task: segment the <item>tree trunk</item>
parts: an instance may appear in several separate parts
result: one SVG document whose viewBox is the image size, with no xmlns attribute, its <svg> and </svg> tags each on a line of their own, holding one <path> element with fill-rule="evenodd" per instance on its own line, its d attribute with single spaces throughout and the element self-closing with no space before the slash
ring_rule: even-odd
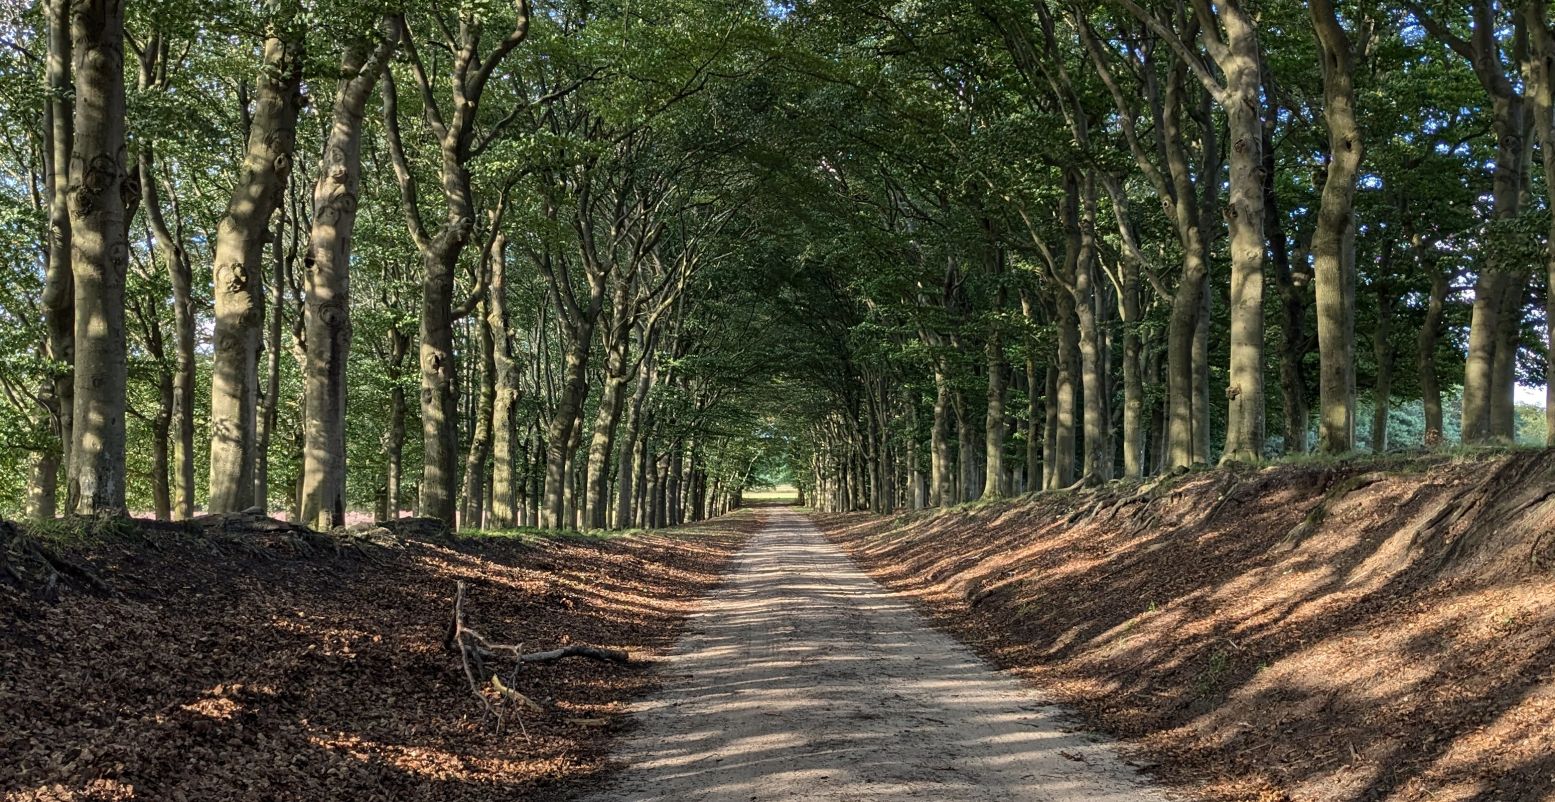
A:
<svg viewBox="0 0 1555 802">
<path fill-rule="evenodd" d="M 519 456 L 518 405 L 521 397 L 519 368 L 516 363 L 514 341 L 507 304 L 505 238 L 498 233 L 492 249 L 493 263 L 488 291 L 487 324 L 494 337 L 493 364 L 495 375 L 495 395 L 492 409 L 493 455 L 491 507 L 487 525 L 495 529 L 508 529 L 520 524 L 521 511 L 519 469 L 523 463 Z"/>
<path fill-rule="evenodd" d="M 453 345 L 453 311 L 454 275 L 460 248 L 444 246 L 432 248 L 423 259 L 425 267 L 422 286 L 419 358 L 423 451 L 423 475 L 419 493 L 420 515 L 453 524 L 455 517 L 459 463 L 457 365 Z"/>
<path fill-rule="evenodd" d="M 71 264 L 74 286 L 74 353 L 72 435 L 67 464 L 72 512 L 80 515 L 125 514 L 125 395 L 127 375 L 124 290 L 128 257 L 126 196 L 136 191 L 128 180 L 125 158 L 125 113 L 123 4 L 112 0 L 84 0 L 71 6 L 71 42 L 74 61 L 75 127 L 69 166 L 69 193 Z"/>
<path fill-rule="evenodd" d="M 44 6 L 47 17 L 47 48 L 45 78 L 48 90 L 44 131 L 45 184 L 48 206 L 48 233 L 42 307 L 47 338 L 45 351 L 55 373 L 40 387 L 45 415 L 49 416 L 54 439 L 37 455 L 30 490 L 29 516 L 51 520 L 58 511 L 58 478 L 61 467 L 68 469 L 73 434 L 75 309 L 71 238 L 71 213 L 68 190 L 71 185 L 74 113 L 69 99 L 75 91 L 71 80 L 72 36 L 70 4 L 65 0 L 47 0 Z M 67 507 L 74 510 L 74 499 L 67 501 Z"/>
<path fill-rule="evenodd" d="M 304 279 L 305 360 L 303 374 L 303 414 L 304 446 L 302 522 L 322 531 L 345 524 L 347 367 L 351 339 L 349 267 L 360 180 L 361 140 L 366 105 L 384 66 L 400 40 L 399 24 L 391 18 L 383 39 L 346 48 L 313 197 L 312 225 Z"/>
<path fill-rule="evenodd" d="M 390 392 L 387 428 L 384 439 L 384 450 L 386 457 L 386 501 L 389 519 L 398 519 L 403 509 L 403 447 L 406 435 L 405 417 L 407 408 L 403 384 L 404 378 L 404 362 L 409 350 L 409 337 L 395 328 L 391 328 L 389 334 L 389 356 L 386 371 L 390 384 Z"/>
<path fill-rule="evenodd" d="M 1377 290 L 1378 305 L 1377 322 L 1373 337 L 1373 347 L 1376 366 L 1376 377 L 1373 392 L 1373 420 L 1370 445 L 1373 452 L 1382 453 L 1388 449 L 1388 424 L 1391 401 L 1391 387 L 1394 362 L 1394 353 L 1391 342 L 1391 325 L 1395 302 L 1391 289 L 1386 282 L 1379 282 Z"/>
<path fill-rule="evenodd" d="M 1274 148 L 1274 134 L 1278 115 L 1271 111 L 1263 121 L 1264 212 L 1275 282 L 1280 298 L 1280 379 L 1283 413 L 1284 453 L 1301 454 L 1308 452 L 1308 408 L 1303 360 L 1305 353 L 1305 281 L 1298 281 L 1292 267 L 1289 243 L 1279 209 L 1275 182 L 1277 169 Z M 1265 94 L 1272 98 L 1275 94 L 1270 78 L 1266 73 Z"/>
<path fill-rule="evenodd" d="M 546 440 L 548 448 L 545 470 L 544 495 L 541 510 L 541 526 L 548 529 L 565 528 L 565 498 L 568 481 L 567 469 L 573 458 L 574 436 L 587 394 L 587 369 L 592 338 L 593 322 L 585 322 L 572 332 L 566 347 L 564 379 L 555 409 L 547 428 Z"/>
<path fill-rule="evenodd" d="M 635 521 L 634 508 L 637 478 L 635 474 L 635 468 L 641 458 L 642 445 L 638 436 L 643 414 L 643 405 L 653 382 L 652 351 L 654 338 L 650 336 L 644 346 L 647 353 L 641 366 L 636 389 L 627 408 L 625 425 L 618 450 L 617 473 L 617 498 L 615 519 L 612 524 L 613 528 L 622 529 L 633 527 Z"/>
<path fill-rule="evenodd" d="M 158 385 L 159 404 L 158 410 L 151 422 L 152 437 L 151 446 L 152 454 L 151 479 L 154 517 L 161 521 L 172 520 L 172 507 L 170 483 L 170 438 L 175 400 L 173 372 L 161 370 Z"/>
<path fill-rule="evenodd" d="M 972 501 L 978 497 L 980 489 L 977 485 L 979 480 L 976 453 L 978 445 L 977 428 L 974 424 L 973 414 L 966 391 L 956 391 L 952 395 L 957 427 L 957 479 L 958 485 L 957 502 L 962 503 Z"/>
<path fill-rule="evenodd" d="M 296 122 L 301 103 L 300 85 L 303 59 L 299 39 L 271 31 L 265 40 L 263 64 L 257 82 L 257 94 L 243 165 L 225 216 L 218 225 L 213 268 L 215 283 L 215 324 L 213 333 L 209 510 L 216 513 L 241 511 L 254 503 L 257 434 L 258 360 L 264 305 L 260 277 L 270 217 L 280 203 L 292 164 Z"/>
<path fill-rule="evenodd" d="M 287 221 L 284 213 L 278 218 L 272 240 L 272 274 L 270 312 L 267 321 L 265 351 L 266 359 L 265 387 L 258 399 L 257 426 L 254 449 L 253 498 L 256 506 L 263 510 L 268 510 L 270 498 L 269 473 L 269 449 L 276 428 L 280 386 L 281 351 L 283 313 L 291 269 L 290 259 L 295 258 L 295 252 L 289 256 L 284 250 L 283 243 Z M 306 335 L 294 323 L 295 347 L 301 352 Z M 290 520 L 297 521 L 301 509 L 299 504 Z M 295 239 L 297 221 L 293 220 L 293 230 Z M 303 437 L 300 427 L 297 436 Z"/>
<path fill-rule="evenodd" d="M 1080 378 L 1080 335 L 1074 301 L 1061 287 L 1055 294 L 1058 298 L 1056 385 L 1049 401 L 1054 413 L 1054 436 L 1047 462 L 1050 472 L 1048 488 L 1055 489 L 1067 487 L 1075 481 L 1076 389 L 1076 385 Z"/>
<path fill-rule="evenodd" d="M 1435 447 L 1442 442 L 1444 427 L 1442 400 L 1436 364 L 1436 358 L 1446 300 L 1450 289 L 1450 275 L 1439 266 L 1439 260 L 1434 253 L 1434 243 L 1424 241 L 1418 234 L 1411 239 L 1417 262 L 1432 279 L 1423 321 L 1417 337 L 1417 364 L 1423 402 L 1425 423 L 1425 445 Z"/>
<path fill-rule="evenodd" d="M 172 460 L 171 517 L 176 520 L 192 518 L 194 506 L 194 458 L 196 365 L 195 360 L 195 323 L 192 296 L 192 267 L 183 244 L 167 226 L 161 205 L 154 170 L 154 158 L 150 144 L 145 144 L 140 152 L 139 169 L 146 216 L 157 245 L 167 265 L 173 297 L 174 330 L 176 362 L 172 380 Z"/>
<path fill-rule="evenodd" d="M 1073 307 L 1077 328 L 1081 375 L 1080 381 L 1083 409 L 1083 462 L 1080 477 L 1088 484 L 1097 484 L 1110 478 L 1111 454 L 1108 444 L 1101 334 L 1097 321 L 1095 298 L 1095 189 L 1093 175 L 1071 177 L 1070 221 L 1076 227 L 1072 281 Z"/>
<path fill-rule="evenodd" d="M 995 322 L 990 329 L 987 347 L 987 379 L 988 383 L 987 400 L 988 407 L 985 423 L 985 477 L 981 499 L 1003 498 L 1007 493 L 1004 484 L 1004 451 L 1006 435 L 1005 408 L 1008 382 L 1005 369 L 1002 338 L 998 328 L 1001 323 Z"/>
<path fill-rule="evenodd" d="M 937 507 L 947 507 L 956 504 L 952 461 L 951 429 L 952 401 L 949 377 L 944 368 L 936 366 L 935 381 L 936 392 L 931 435 L 931 505 Z"/>
<path fill-rule="evenodd" d="M 1333 455 L 1354 449 L 1355 412 L 1354 315 L 1354 288 L 1355 284 L 1353 199 L 1356 179 L 1363 156 L 1363 145 L 1355 116 L 1351 47 L 1331 0 L 1313 0 L 1308 4 L 1322 55 L 1324 94 L 1324 115 L 1328 130 L 1329 161 L 1312 243 L 1320 364 L 1319 450 Z"/>
<path fill-rule="evenodd" d="M 1515 347 L 1514 323 L 1505 319 L 1509 292 L 1522 296 L 1521 277 L 1514 271 L 1495 269 L 1482 262 L 1476 273 L 1468 346 L 1464 372 L 1461 435 L 1464 444 L 1480 444 L 1510 436 L 1511 415 L 1508 407 L 1496 421 L 1497 398 L 1510 399 L 1515 379 L 1511 370 L 1514 354 L 1498 354 L 1507 344 Z M 1475 0 L 1469 12 L 1473 25 L 1470 63 L 1490 99 L 1492 128 L 1497 144 L 1492 180 L 1493 218 L 1500 220 L 1512 219 L 1520 213 L 1526 170 L 1526 102 L 1505 74 L 1496 33 L 1493 6 L 1489 0 Z M 1518 15 L 1518 28 L 1524 28 L 1526 21 Z M 1420 20 L 1430 28 L 1435 26 L 1426 19 Z"/>
<path fill-rule="evenodd" d="M 462 529 L 482 529 L 486 507 L 484 494 L 487 486 L 487 465 L 491 452 L 493 417 L 497 392 L 495 378 L 495 333 L 489 323 L 490 313 L 489 301 L 482 301 L 484 313 L 476 323 L 479 330 L 480 344 L 478 356 L 481 365 L 479 391 L 475 401 L 474 426 L 465 461 L 462 495 L 463 501 L 459 523 Z"/>
<path fill-rule="evenodd" d="M 625 401 L 624 388 L 629 380 L 627 358 L 632 322 L 630 303 L 630 283 L 622 279 L 614 291 L 611 318 L 606 326 L 604 375 L 599 403 L 596 411 L 586 467 L 587 498 L 585 507 L 588 529 L 603 529 L 608 528 L 610 460 Z"/>
<path fill-rule="evenodd" d="M 1255 462 L 1263 458 L 1264 437 L 1263 322 L 1263 263 L 1265 251 L 1261 144 L 1262 140 L 1262 112 L 1260 56 L 1254 24 L 1247 12 L 1235 4 L 1220 4 L 1216 15 L 1226 33 L 1225 47 L 1217 49 L 1217 60 L 1226 79 L 1222 100 L 1230 138 L 1229 198 L 1224 211 L 1230 233 L 1231 276 L 1229 309 L 1230 351 L 1226 444 L 1221 462 Z"/>
<path fill-rule="evenodd" d="M 1523 0 L 1523 14 L 1528 30 L 1529 58 L 1524 61 L 1524 80 L 1529 109 L 1534 121 L 1534 129 L 1539 141 L 1547 196 L 1546 206 L 1555 210 L 1555 115 L 1555 61 L 1555 31 L 1550 26 L 1547 0 Z M 1552 212 L 1547 233 L 1545 258 L 1546 288 L 1546 446 L 1555 446 L 1555 213 Z"/>
</svg>

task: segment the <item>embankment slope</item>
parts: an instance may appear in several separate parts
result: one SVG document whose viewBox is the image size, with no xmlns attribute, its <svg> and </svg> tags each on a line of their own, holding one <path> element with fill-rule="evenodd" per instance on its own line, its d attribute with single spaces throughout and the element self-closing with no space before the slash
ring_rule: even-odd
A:
<svg viewBox="0 0 1555 802">
<path fill-rule="evenodd" d="M 1555 454 L 1545 452 L 1468 458 L 1422 457 L 1188 474 L 1148 486 L 1115 485 L 1093 491 L 1044 494 L 991 505 L 882 519 L 863 515 L 822 516 L 825 530 L 883 583 L 916 596 L 937 618 L 996 662 L 1021 672 L 1083 711 L 1093 726 L 1137 740 L 1164 778 L 1211 798 L 1230 800 L 1555 800 Z"/>
</svg>

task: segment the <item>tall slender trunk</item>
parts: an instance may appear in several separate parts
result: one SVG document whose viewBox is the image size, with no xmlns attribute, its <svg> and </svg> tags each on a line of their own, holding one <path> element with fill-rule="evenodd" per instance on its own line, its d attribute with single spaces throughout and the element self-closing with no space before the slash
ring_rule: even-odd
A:
<svg viewBox="0 0 1555 802">
<path fill-rule="evenodd" d="M 290 281 L 290 262 L 283 245 L 287 221 L 284 214 L 278 219 L 271 243 L 273 251 L 272 266 L 271 298 L 264 350 L 266 357 L 265 387 L 258 399 L 257 426 L 254 449 L 253 497 L 255 505 L 262 510 L 268 510 L 270 497 L 269 466 L 269 450 L 277 422 L 280 386 L 282 323 L 287 288 Z M 299 336 L 296 346 L 299 350 L 303 347 L 303 336 L 295 324 L 292 331 Z M 291 519 L 295 521 L 300 511 L 300 506 Z M 296 232 L 297 221 L 291 221 Z"/>
<path fill-rule="evenodd" d="M 154 516 L 159 520 L 171 520 L 173 516 L 170 483 L 170 438 L 175 400 L 173 372 L 163 370 L 158 379 L 159 407 L 151 422 L 152 437 L 151 446 L 152 454 L 151 479 Z"/>
<path fill-rule="evenodd" d="M 973 412 L 970 399 L 965 391 L 957 391 L 952 394 L 956 419 L 957 435 L 957 474 L 958 488 L 957 501 L 962 503 L 974 500 L 978 497 L 980 489 L 977 485 L 979 478 L 977 455 L 978 443 L 977 428 L 974 424 Z"/>
<path fill-rule="evenodd" d="M 1439 260 L 1434 253 L 1434 243 L 1426 242 L 1417 234 L 1411 240 L 1417 263 L 1432 277 L 1424 317 L 1417 338 L 1417 366 L 1424 409 L 1426 445 L 1432 447 L 1441 444 L 1444 432 L 1444 421 L 1436 358 L 1447 296 L 1450 290 L 1450 275 L 1440 267 Z"/>
<path fill-rule="evenodd" d="M 28 512 L 32 518 L 52 519 L 58 511 L 58 477 L 62 467 L 68 469 L 72 434 L 74 383 L 73 374 L 75 317 L 69 193 L 74 134 L 74 112 L 69 99 L 74 91 L 71 79 L 72 43 L 69 1 L 47 0 L 44 6 L 47 17 L 45 78 L 46 90 L 44 136 L 45 183 L 48 205 L 48 233 L 42 307 L 47 338 L 44 352 L 53 364 L 53 374 L 40 389 L 44 404 L 43 414 L 50 419 L 54 440 L 36 456 Z M 67 508 L 74 510 L 74 501 L 67 499 Z"/>
<path fill-rule="evenodd" d="M 1083 409 L 1083 452 L 1082 479 L 1092 484 L 1110 479 L 1111 455 L 1108 444 L 1101 334 L 1097 321 L 1095 291 L 1095 222 L 1096 214 L 1094 176 L 1072 177 L 1071 218 L 1076 228 L 1072 269 L 1073 305 L 1078 336 L 1077 344 L 1081 368 L 1081 389 Z"/>
<path fill-rule="evenodd" d="M 360 181 L 361 139 L 366 106 L 383 68 L 401 38 L 398 21 L 392 17 L 386 20 L 384 35 L 378 42 L 365 41 L 346 48 L 312 201 L 313 215 L 304 281 L 305 360 L 303 374 L 303 522 L 320 530 L 340 526 L 345 523 L 347 366 L 351 337 L 349 268 Z"/>
<path fill-rule="evenodd" d="M 1528 30 L 1529 58 L 1525 60 L 1524 79 L 1529 110 L 1534 120 L 1534 130 L 1539 140 L 1547 197 L 1546 206 L 1555 210 L 1555 115 L 1555 61 L 1555 30 L 1551 27 L 1547 0 L 1523 0 L 1523 14 Z M 1555 255 L 1555 213 L 1552 212 L 1547 233 L 1545 258 L 1546 288 L 1546 445 L 1555 446 L 1555 288 Z"/>
<path fill-rule="evenodd" d="M 1461 433 L 1464 444 L 1479 444 L 1497 440 L 1510 440 L 1512 417 L 1509 403 L 1515 379 L 1512 369 L 1514 353 L 1501 353 L 1509 346 L 1516 349 L 1515 327 L 1520 321 L 1507 319 L 1508 295 L 1515 293 L 1520 301 L 1524 278 L 1519 271 L 1499 270 L 1483 263 L 1475 272 L 1474 297 L 1464 372 Z M 1492 217 L 1498 220 L 1514 219 L 1521 211 L 1526 167 L 1527 102 L 1505 73 L 1496 34 L 1495 4 L 1488 0 L 1474 0 L 1470 6 L 1472 56 L 1468 59 L 1490 100 L 1491 128 L 1497 144 L 1492 181 Z M 1515 39 L 1521 37 L 1528 24 L 1522 13 L 1516 13 Z M 1421 18 L 1428 28 L 1437 27 L 1428 18 Z"/>
<path fill-rule="evenodd" d="M 1005 408 L 1008 383 L 1005 367 L 1002 336 L 998 329 L 1001 323 L 994 321 L 989 331 L 987 347 L 987 401 L 988 407 L 985 423 L 985 477 L 981 499 L 1001 498 L 1007 494 L 1004 479 L 1004 451 L 1006 435 Z M 1003 308 L 1001 288 L 999 293 L 1000 301 L 997 308 Z"/>
<path fill-rule="evenodd" d="M 625 400 L 624 388 L 629 380 L 627 358 L 632 322 L 630 281 L 619 281 L 614 293 L 611 316 L 605 328 L 605 360 L 601 396 L 596 410 L 586 467 L 586 515 L 588 528 L 603 529 L 608 527 L 610 463 Z"/>
<path fill-rule="evenodd" d="M 267 34 L 244 161 L 226 212 L 218 226 L 213 265 L 215 309 L 212 361 L 211 434 L 209 505 L 212 512 L 236 512 L 254 505 L 258 387 L 258 359 L 264 306 L 260 274 L 270 218 L 280 203 L 293 161 L 296 122 L 301 104 L 300 88 L 303 59 L 300 37 L 293 30 L 283 34 L 273 29 Z"/>
<path fill-rule="evenodd" d="M 1276 187 L 1277 170 L 1274 137 L 1278 115 L 1272 112 L 1264 118 L 1262 146 L 1265 228 L 1269 238 L 1269 247 L 1275 282 L 1280 301 L 1280 335 L 1279 342 L 1280 382 L 1283 414 L 1283 447 L 1286 454 L 1299 454 L 1308 452 L 1308 407 L 1305 376 L 1302 363 L 1305 351 L 1305 283 L 1298 285 L 1291 263 L 1290 245 L 1279 208 Z M 1270 76 L 1265 74 L 1265 94 L 1273 98 L 1274 90 Z"/>
<path fill-rule="evenodd" d="M 1312 0 L 1308 5 L 1322 55 L 1324 94 L 1324 115 L 1328 130 L 1329 161 L 1312 243 L 1320 364 L 1319 449 L 1328 454 L 1342 453 L 1353 449 L 1355 424 L 1354 305 L 1355 274 L 1353 200 L 1356 179 L 1363 156 L 1363 145 L 1355 118 L 1352 57 L 1349 40 L 1338 19 L 1332 0 Z"/>
<path fill-rule="evenodd" d="M 950 430 L 953 405 L 949 377 L 943 367 L 936 367 L 935 372 L 936 393 L 931 434 L 931 505 L 938 507 L 947 507 L 956 504 L 953 472 Z"/>
<path fill-rule="evenodd" d="M 398 519 L 403 509 L 403 447 L 406 435 L 405 419 L 407 408 L 403 384 L 404 378 L 404 363 L 409 350 L 409 336 L 391 327 L 388 361 L 386 370 L 390 384 L 390 391 L 387 429 L 384 439 L 384 449 L 386 457 L 386 502 L 389 519 Z"/>
<path fill-rule="evenodd" d="M 495 393 L 491 415 L 493 436 L 492 488 L 488 526 L 497 529 L 512 528 L 520 523 L 519 469 L 523 463 L 519 457 L 518 408 L 520 397 L 520 370 L 516 362 L 513 336 L 507 304 L 505 239 L 499 232 L 492 248 L 493 261 L 488 292 L 487 324 L 494 337 L 493 360 L 495 375 Z"/>
<path fill-rule="evenodd" d="M 1226 443 L 1221 462 L 1262 460 L 1265 431 L 1263 360 L 1263 263 L 1265 250 L 1262 169 L 1262 111 L 1260 55 L 1253 20 L 1246 10 L 1234 4 L 1219 4 L 1216 16 L 1226 33 L 1225 44 L 1214 52 L 1226 81 L 1221 100 L 1231 141 L 1229 151 L 1229 197 L 1223 212 L 1229 226 L 1231 269 L 1229 310 L 1230 352 Z"/>
<path fill-rule="evenodd" d="M 490 315 L 489 299 L 481 302 L 485 313 L 476 321 L 480 343 L 477 356 L 481 366 L 479 391 L 474 401 L 474 425 L 465 461 L 462 495 L 463 501 L 460 518 L 460 528 L 478 529 L 483 526 L 486 507 L 487 465 L 491 454 L 493 416 L 497 391 L 495 377 L 495 333 L 489 323 Z"/>
<path fill-rule="evenodd" d="M 617 529 L 630 528 L 634 522 L 634 504 L 637 478 L 635 468 L 641 458 L 642 445 L 639 435 L 644 403 L 653 381 L 652 342 L 654 338 L 650 336 L 643 347 L 648 352 L 641 367 L 635 391 L 627 407 L 625 424 L 618 450 L 617 473 L 617 497 L 615 518 L 611 525 Z"/>
<path fill-rule="evenodd" d="M 1395 300 L 1392 296 L 1392 291 L 1386 282 L 1379 282 L 1377 288 L 1378 309 L 1376 326 L 1373 337 L 1373 347 L 1376 370 L 1375 382 L 1372 393 L 1373 403 L 1373 419 L 1370 443 L 1372 452 L 1381 453 L 1388 449 L 1388 423 L 1391 406 L 1391 389 L 1394 364 L 1394 350 L 1391 343 L 1391 329 Z"/>
<path fill-rule="evenodd" d="M 1077 396 L 1082 389 L 1077 387 L 1082 378 L 1080 347 L 1081 338 L 1074 301 L 1061 287 L 1055 294 L 1058 298 L 1057 345 L 1057 380 L 1050 402 L 1056 412 L 1053 447 L 1048 463 L 1051 471 L 1051 489 L 1069 487 L 1075 480 L 1077 413 Z"/>
<path fill-rule="evenodd" d="M 1061 383 L 1060 372 L 1056 362 L 1051 362 L 1047 366 L 1045 380 L 1045 395 L 1043 431 L 1043 454 L 1042 489 L 1056 489 L 1060 487 L 1058 472 L 1059 413 L 1057 400 Z"/>
<path fill-rule="evenodd" d="M 140 152 L 139 169 L 146 217 L 167 267 L 173 296 L 175 366 L 172 378 L 172 428 L 175 432 L 171 449 L 171 518 L 180 520 L 192 517 L 194 505 L 194 458 L 196 365 L 195 360 L 195 324 L 192 297 L 192 266 L 182 242 L 167 225 L 161 205 L 154 169 L 154 158 L 151 145 L 145 144 Z"/>
<path fill-rule="evenodd" d="M 125 113 L 123 4 L 114 0 L 84 0 L 71 5 L 71 46 L 74 63 L 75 127 L 69 163 L 70 254 L 74 289 L 74 360 L 71 438 L 68 465 L 71 511 L 81 515 L 125 513 L 125 393 L 127 376 L 124 289 L 128 257 L 126 198 L 135 191 L 128 179 L 125 157 Z"/>
<path fill-rule="evenodd" d="M 1171 211 L 1182 254 L 1181 275 L 1171 301 L 1167 332 L 1167 450 L 1165 464 L 1170 470 L 1208 461 L 1208 455 L 1202 444 L 1207 442 L 1208 434 L 1203 422 L 1207 417 L 1197 389 L 1199 383 L 1196 368 L 1202 361 L 1197 343 L 1208 287 L 1208 267 L 1194 181 L 1183 144 L 1185 137 L 1182 127 L 1183 66 L 1176 66 L 1167 84 L 1160 122 L 1172 192 Z"/>
<path fill-rule="evenodd" d="M 566 347 L 564 378 L 555 409 L 547 428 L 546 440 L 548 451 L 545 468 L 544 495 L 541 510 L 541 526 L 550 530 L 565 527 L 565 498 L 568 481 L 567 469 L 574 456 L 573 450 L 576 446 L 575 432 L 587 395 L 587 372 L 593 327 L 592 321 L 584 321 L 571 335 Z"/>
</svg>

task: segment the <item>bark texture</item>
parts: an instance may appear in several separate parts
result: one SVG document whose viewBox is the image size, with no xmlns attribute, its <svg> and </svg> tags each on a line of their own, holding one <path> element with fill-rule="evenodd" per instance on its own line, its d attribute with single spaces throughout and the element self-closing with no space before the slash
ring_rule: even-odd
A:
<svg viewBox="0 0 1555 802">
<path fill-rule="evenodd" d="M 296 120 L 301 106 L 302 52 L 300 34 L 273 27 L 266 37 L 244 161 L 225 215 L 218 225 L 213 266 L 215 309 L 212 367 L 209 509 L 212 513 L 237 512 L 254 505 L 259 383 L 258 365 L 264 312 L 263 283 L 260 277 L 270 218 L 281 202 L 294 157 Z"/>
<path fill-rule="evenodd" d="M 68 468 L 71 511 L 80 515 L 125 514 L 125 395 L 127 371 L 124 290 L 128 258 L 126 196 L 135 192 L 128 178 L 126 165 L 123 7 L 119 0 L 84 0 L 70 6 L 75 99 L 74 128 L 68 183 L 72 277 L 74 285 L 73 425 Z"/>
<path fill-rule="evenodd" d="M 347 366 L 351 338 L 349 270 L 361 172 L 361 141 L 364 113 L 374 87 L 401 36 L 397 19 L 386 20 L 383 38 L 350 46 L 344 56 L 312 202 L 312 226 L 308 251 L 304 261 L 304 303 L 303 434 L 302 521 L 317 529 L 329 529 L 345 523 Z"/>
</svg>

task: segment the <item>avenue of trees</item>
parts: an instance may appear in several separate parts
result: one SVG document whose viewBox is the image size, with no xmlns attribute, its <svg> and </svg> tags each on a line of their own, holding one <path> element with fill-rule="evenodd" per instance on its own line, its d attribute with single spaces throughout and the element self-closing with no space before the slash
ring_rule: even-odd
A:
<svg viewBox="0 0 1555 802">
<path fill-rule="evenodd" d="M 1545 0 L 1054 0 L 774 1 L 473 0 L 451 5 L 349 0 L 9 0 L 0 40 L 0 511 L 12 516 L 148 514 L 171 519 L 256 509 L 329 529 L 357 514 L 427 516 L 465 527 L 620 528 L 669 525 L 719 514 L 759 475 L 792 475 L 811 504 L 830 509 L 925 507 L 1299 453 L 1539 443 L 1555 426 L 1518 401 L 1518 387 L 1549 386 L 1555 252 L 1555 32 Z"/>
</svg>

